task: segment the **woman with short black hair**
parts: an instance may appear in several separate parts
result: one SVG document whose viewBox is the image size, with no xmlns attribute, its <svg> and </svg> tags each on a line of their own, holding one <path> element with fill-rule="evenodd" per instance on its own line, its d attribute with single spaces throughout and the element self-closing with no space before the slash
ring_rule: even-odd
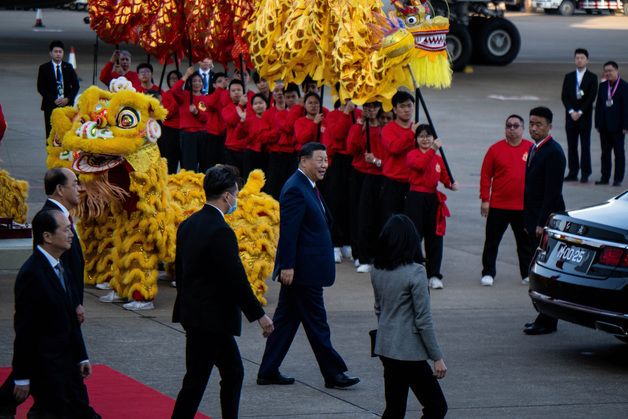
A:
<svg viewBox="0 0 628 419">
<path fill-rule="evenodd" d="M 447 411 L 447 403 L 437 380 L 445 376 L 447 369 L 444 362 L 442 353 L 437 342 L 431 317 L 428 283 L 426 272 L 423 266 L 415 262 L 420 243 L 419 237 L 412 221 L 406 215 L 392 215 L 384 226 L 378 238 L 371 279 L 374 291 L 375 302 L 374 306 L 378 324 L 374 353 L 380 357 L 384 367 L 384 375 L 386 407 L 382 419 L 404 418 L 407 404 L 408 389 L 411 389 L 423 407 L 423 419 L 444 418 Z M 434 371 L 428 364 L 427 359 L 434 361 Z"/>
</svg>

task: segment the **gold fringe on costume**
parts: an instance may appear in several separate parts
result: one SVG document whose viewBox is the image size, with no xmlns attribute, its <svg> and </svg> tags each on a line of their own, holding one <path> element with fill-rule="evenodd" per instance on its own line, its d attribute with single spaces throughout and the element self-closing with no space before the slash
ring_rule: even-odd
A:
<svg viewBox="0 0 628 419">
<path fill-rule="evenodd" d="M 26 181 L 21 180 L 17 180 L 11 177 L 7 171 L 0 169 L 0 217 L 12 218 L 18 223 L 22 224 L 26 222 L 28 207 L 26 201 L 27 201 L 29 185 Z"/>
</svg>

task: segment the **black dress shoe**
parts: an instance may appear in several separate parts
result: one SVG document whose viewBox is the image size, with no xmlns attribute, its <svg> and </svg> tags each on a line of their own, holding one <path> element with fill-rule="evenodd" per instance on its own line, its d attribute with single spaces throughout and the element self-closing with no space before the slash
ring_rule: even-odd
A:
<svg viewBox="0 0 628 419">
<path fill-rule="evenodd" d="M 620 181 L 614 181 L 612 185 L 612 186 L 617 187 L 622 185 L 622 182 Z"/>
<path fill-rule="evenodd" d="M 338 374 L 332 378 L 325 378 L 325 388 L 346 388 L 354 385 L 360 382 L 360 379 L 356 377 L 351 377 L 344 372 Z"/>
<path fill-rule="evenodd" d="M 581 176 L 580 183 L 588 183 L 589 178 L 587 177 L 589 176 Z"/>
<path fill-rule="evenodd" d="M 595 184 L 598 185 L 608 185 L 609 183 L 609 181 L 608 180 L 604 180 L 602 179 L 598 181 L 595 181 Z"/>
<path fill-rule="evenodd" d="M 523 331 L 525 334 L 530 335 L 538 335 L 549 334 L 554 332 L 558 329 L 555 328 L 537 325 L 536 323 L 532 323 L 529 327 L 525 327 Z"/>
<path fill-rule="evenodd" d="M 267 377 L 257 376 L 257 385 L 290 385 L 295 382 L 295 378 L 285 376 L 278 372 L 277 375 Z"/>
<path fill-rule="evenodd" d="M 576 181 L 578 180 L 576 175 L 569 175 L 564 178 L 564 181 Z"/>
<path fill-rule="evenodd" d="M 529 322 L 531 323 L 527 323 L 524 325 L 524 329 L 532 327 L 532 326 L 536 324 L 533 322 Z"/>
</svg>

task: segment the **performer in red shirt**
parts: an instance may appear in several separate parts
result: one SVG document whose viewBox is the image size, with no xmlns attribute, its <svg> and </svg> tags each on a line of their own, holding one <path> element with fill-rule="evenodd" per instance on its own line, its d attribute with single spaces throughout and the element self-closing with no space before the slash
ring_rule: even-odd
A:
<svg viewBox="0 0 628 419">
<path fill-rule="evenodd" d="M 459 188 L 456 182 L 452 183 L 441 157 L 436 154 L 441 145 L 440 140 L 434 138 L 434 134 L 429 125 L 423 124 L 416 128 L 417 138 L 416 142 L 417 148 L 407 153 L 406 161 L 409 172 L 410 191 L 408 193 L 406 203 L 406 214 L 414 223 L 420 238 L 424 240 L 426 269 L 430 287 L 434 289 L 442 289 L 443 285 L 440 270 L 443 252 L 443 237 L 445 233 L 445 217 L 449 217 L 449 212 L 445 204 L 446 196 L 436 190 L 440 181 L 447 188 L 455 191 Z M 419 259 L 423 259 L 420 247 L 419 250 Z"/>
<path fill-rule="evenodd" d="M 158 92 L 160 95 L 164 95 L 162 91 L 158 85 L 154 84 L 153 79 L 153 66 L 149 63 L 140 63 L 137 67 L 137 71 L 138 77 L 140 84 L 139 88 L 136 87 L 136 91 L 140 93 L 146 93 L 147 91 Z"/>
<path fill-rule="evenodd" d="M 131 55 L 129 51 L 123 50 L 115 50 L 111 58 L 102 69 L 99 76 L 100 81 L 108 88 L 111 81 L 112 80 L 119 77 L 124 77 L 131 82 L 134 88 L 139 92 L 141 88 L 141 83 L 137 73 L 130 70 L 131 66 Z"/>
<path fill-rule="evenodd" d="M 255 169 L 260 169 L 266 173 L 268 168 L 268 158 L 267 145 L 277 137 L 278 133 L 273 124 L 273 112 L 268 111 L 268 105 L 266 97 L 261 93 L 255 94 L 250 102 L 254 113 L 253 115 L 248 115 L 243 125 L 243 135 L 245 138 L 246 148 L 244 156 L 244 167 L 243 178 L 246 180 L 251 171 Z"/>
<path fill-rule="evenodd" d="M 279 133 L 275 142 L 269 143 L 269 163 L 266 187 L 267 192 L 276 199 L 279 200 L 280 193 L 283 186 L 287 179 L 295 172 L 297 164 L 294 141 L 294 125 L 296 120 L 304 114 L 304 108 L 299 102 L 300 96 L 300 92 L 299 88 L 296 84 L 290 83 L 281 90 L 273 92 L 274 100 L 274 105 L 269 109 L 273 117 L 273 123 Z"/>
<path fill-rule="evenodd" d="M 382 128 L 382 142 L 384 150 L 382 172 L 384 176 L 382 183 L 382 215 L 384 223 L 392 214 L 404 212 L 405 201 L 409 186 L 408 182 L 410 171 L 406 163 L 406 154 L 415 148 L 415 130 L 419 124 L 413 122 L 414 110 L 415 103 L 414 98 L 409 92 L 399 91 L 392 97 L 392 102 L 395 119 Z"/>
<path fill-rule="evenodd" d="M 227 129 L 227 134 L 225 144 L 225 160 L 227 164 L 238 168 L 240 174 L 244 173 L 244 153 L 246 146 L 245 139 L 243 136 L 242 123 L 246 120 L 247 114 L 247 97 L 243 92 L 243 84 L 241 80 L 236 78 L 229 83 L 229 94 L 230 102 L 223 107 L 221 115 Z"/>
<path fill-rule="evenodd" d="M 325 116 L 326 128 L 322 140 L 326 146 L 329 156 L 333 156 L 333 162 L 330 166 L 325 179 L 326 189 L 328 193 L 327 200 L 334 221 L 332 229 L 332 240 L 334 247 L 335 263 L 341 263 L 343 258 L 353 260 L 352 250 L 357 250 L 357 231 L 352 236 L 351 219 L 354 219 L 357 226 L 357 217 L 351 215 L 357 204 L 351 205 L 351 188 L 358 190 L 361 184 L 362 177 L 358 175 L 353 176 L 352 163 L 353 157 L 347 149 L 347 139 L 351 126 L 361 118 L 362 113 L 360 109 L 355 109 L 355 105 L 348 100 L 342 105 L 338 99 L 335 104 L 335 109 Z"/>
<path fill-rule="evenodd" d="M 199 163 L 205 149 L 205 144 L 208 140 L 208 134 L 206 130 L 206 126 L 208 118 L 207 111 L 207 96 L 201 93 L 203 84 L 202 79 L 199 73 L 194 71 L 194 67 L 189 67 L 181 79 L 174 84 L 171 89 L 174 97 L 179 106 L 181 158 L 181 169 L 199 172 Z"/>
<path fill-rule="evenodd" d="M 381 128 L 392 119 L 392 112 L 383 113 L 379 102 L 364 103 L 362 117 L 350 130 L 347 142 L 347 149 L 353 156 L 352 165 L 354 169 L 350 200 L 355 205 L 352 209 L 352 227 L 357 237 L 357 247 L 353 255 L 356 260 L 357 272 L 362 273 L 370 272 L 375 249 L 374 245 L 383 225 L 380 210 L 380 201 L 382 172 L 381 167 L 383 153 L 381 139 Z M 367 126 L 369 131 L 368 137 L 366 132 Z"/>
<path fill-rule="evenodd" d="M 208 118 L 206 128 L 208 135 L 208 139 L 204 153 L 203 168 L 203 173 L 208 169 L 218 164 L 223 164 L 225 161 L 225 153 L 224 149 L 225 137 L 225 125 L 222 117 L 223 101 L 223 95 L 228 94 L 227 88 L 229 82 L 225 73 L 220 72 L 212 73 L 212 83 L 209 89 L 209 93 L 207 96 L 207 112 Z"/>
<path fill-rule="evenodd" d="M 321 110 L 321 103 L 319 95 L 315 93 L 309 93 L 305 95 L 303 102 L 305 110 L 305 115 L 297 119 L 294 124 L 294 129 L 295 151 L 298 153 L 303 145 L 309 142 L 320 142 L 324 134 L 326 128 L 324 120 L 324 116 Z M 320 136 L 319 133 L 319 127 L 320 129 Z"/>
<path fill-rule="evenodd" d="M 182 76 L 180 72 L 176 70 L 171 70 L 167 76 L 167 84 L 170 89 L 162 93 L 162 105 L 167 109 L 168 113 L 166 118 L 162 124 L 162 134 L 158 141 L 158 145 L 161 156 L 167 159 L 168 165 L 168 173 L 171 174 L 177 173 L 181 154 L 180 145 L 180 135 L 179 106 L 173 94 L 172 87 Z"/>
<path fill-rule="evenodd" d="M 492 145 L 488 150 L 482 164 L 480 184 L 481 216 L 487 217 L 485 239 L 482 261 L 483 266 L 481 284 L 485 286 L 492 286 L 496 273 L 496 261 L 499 245 L 506 229 L 510 224 L 516 240 L 520 273 L 523 285 L 528 283 L 528 272 L 532 254 L 528 236 L 524 229 L 523 212 L 523 204 L 526 164 L 529 151 L 533 143 L 527 139 L 523 139 L 524 121 L 520 115 L 511 115 L 506 119 L 505 132 L 505 138 Z"/>
</svg>

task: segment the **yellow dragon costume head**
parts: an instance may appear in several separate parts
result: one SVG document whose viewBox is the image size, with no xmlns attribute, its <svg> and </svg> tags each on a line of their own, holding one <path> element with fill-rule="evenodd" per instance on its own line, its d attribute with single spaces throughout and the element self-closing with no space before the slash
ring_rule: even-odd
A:
<svg viewBox="0 0 628 419">
<path fill-rule="evenodd" d="M 166 111 L 155 98 L 135 92 L 128 80 L 121 78 L 113 81 L 108 92 L 93 85 L 80 95 L 75 106 L 54 110 L 52 117 L 52 130 L 48 145 L 48 167 L 69 166 L 77 173 L 84 188 L 77 214 L 81 220 L 78 226 L 84 249 L 86 282 L 90 284 L 108 282 L 119 296 L 138 301 L 152 301 L 157 293 L 157 266 L 159 261 L 173 262 L 175 253 L 176 226 L 205 202 L 202 186 L 203 175 L 184 171 L 175 175 L 167 175 L 166 159 L 161 158 L 156 142 L 161 133 L 158 121 L 165 118 Z M 260 192 L 264 182 L 263 173 L 251 174 L 251 185 L 247 184 L 241 193 L 241 207 L 230 219 L 239 238 L 241 254 L 254 291 L 260 300 L 264 302 L 265 278 L 272 269 L 278 226 L 278 204 L 269 196 Z"/>
</svg>

